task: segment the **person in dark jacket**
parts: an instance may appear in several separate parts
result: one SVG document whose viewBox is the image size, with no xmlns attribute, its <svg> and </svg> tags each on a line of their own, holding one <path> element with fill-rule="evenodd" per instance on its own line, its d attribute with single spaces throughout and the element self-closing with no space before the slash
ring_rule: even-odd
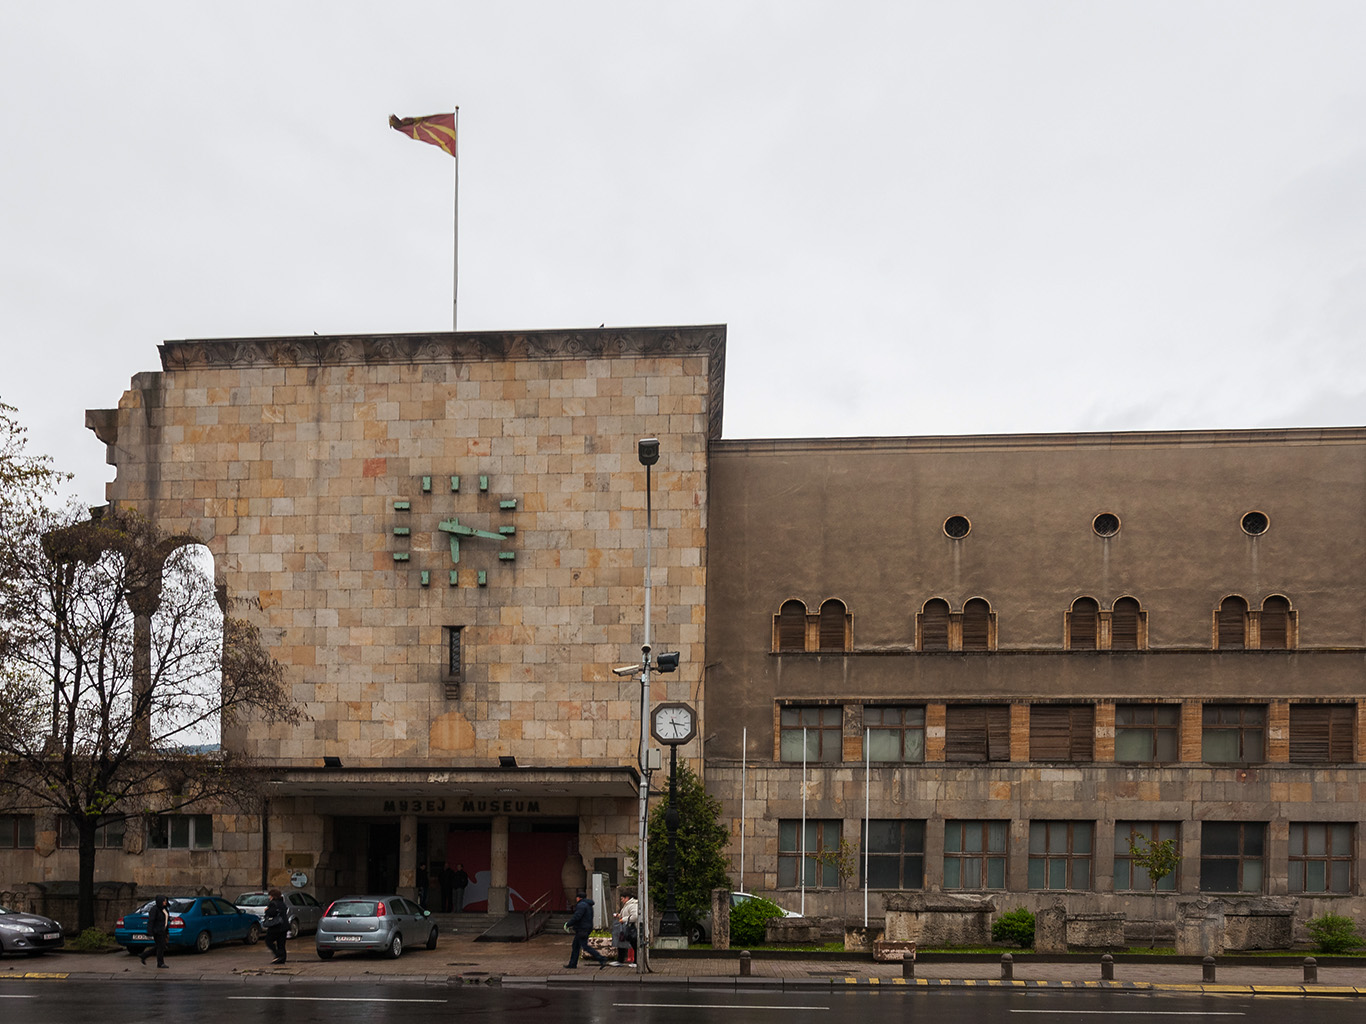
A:
<svg viewBox="0 0 1366 1024">
<path fill-rule="evenodd" d="M 569 963 L 565 965 L 567 969 L 576 969 L 580 952 L 596 960 L 600 969 L 606 967 L 609 961 L 588 944 L 593 926 L 593 914 L 594 902 L 583 892 L 577 892 L 576 897 L 576 904 L 570 918 L 565 926 L 565 930 L 574 934 Z"/>
<path fill-rule="evenodd" d="M 452 875 L 451 883 L 453 898 L 451 910 L 456 913 L 462 912 L 466 888 L 468 887 L 470 879 L 462 863 L 456 865 L 456 868 Z"/>
<path fill-rule="evenodd" d="M 270 898 L 265 910 L 263 921 L 266 931 L 266 944 L 274 955 L 273 964 L 282 964 L 286 962 L 286 941 L 289 928 L 288 909 L 279 887 L 271 887 L 268 892 Z"/>
<path fill-rule="evenodd" d="M 140 955 L 141 962 L 145 965 L 149 956 L 154 950 L 158 968 L 166 968 L 165 957 L 167 949 L 170 917 L 166 896 L 158 895 L 148 913 L 147 932 L 153 938 L 154 948 L 144 948 Z"/>
</svg>

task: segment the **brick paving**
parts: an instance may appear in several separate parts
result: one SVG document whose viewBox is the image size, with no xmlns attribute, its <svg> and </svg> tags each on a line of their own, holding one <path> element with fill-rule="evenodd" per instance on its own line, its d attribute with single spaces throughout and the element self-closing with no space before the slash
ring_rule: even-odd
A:
<svg viewBox="0 0 1366 1024">
<path fill-rule="evenodd" d="M 479 927 L 462 925 L 455 933 L 443 932 L 437 949 L 409 948 L 398 961 L 360 954 L 337 954 L 330 962 L 317 959 L 311 935 L 291 942 L 288 963 L 273 967 L 265 944 L 220 946 L 203 955 L 176 952 L 169 957 L 170 971 L 159 972 L 125 953 L 95 954 L 57 953 L 38 958 L 0 959 L 0 979 L 56 977 L 146 978 L 162 982 L 202 979 L 249 979 L 410 981 L 433 984 L 563 985 L 568 984 L 688 985 L 702 987 L 778 987 L 847 986 L 891 988 L 1004 984 L 999 961 L 918 962 L 911 978 L 904 978 L 901 964 L 818 956 L 796 959 L 755 954 L 749 978 L 741 978 L 736 955 L 711 957 L 658 955 L 652 958 L 648 973 L 625 967 L 598 968 L 590 961 L 582 961 L 575 971 L 565 969 L 571 938 L 555 931 L 521 943 L 475 942 Z M 1056 962 L 1022 960 L 1013 965 L 1011 984 L 1022 987 L 1117 988 L 1252 994 L 1366 996 L 1366 966 L 1319 966 L 1317 983 L 1305 983 L 1301 957 L 1292 957 L 1268 966 L 1216 965 L 1216 984 L 1202 984 L 1203 968 L 1200 963 L 1117 963 L 1113 982 L 1102 982 L 1098 957 Z"/>
</svg>

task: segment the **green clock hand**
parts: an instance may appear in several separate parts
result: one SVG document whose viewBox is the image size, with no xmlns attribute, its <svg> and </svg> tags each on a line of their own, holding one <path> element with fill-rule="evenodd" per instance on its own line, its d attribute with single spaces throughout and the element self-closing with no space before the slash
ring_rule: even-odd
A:
<svg viewBox="0 0 1366 1024">
<path fill-rule="evenodd" d="M 470 537 L 476 537 L 497 540 L 503 539 L 503 535 L 498 533 L 474 529 L 459 523 L 458 519 L 440 522 L 437 526 L 440 530 L 454 535 Z"/>
</svg>

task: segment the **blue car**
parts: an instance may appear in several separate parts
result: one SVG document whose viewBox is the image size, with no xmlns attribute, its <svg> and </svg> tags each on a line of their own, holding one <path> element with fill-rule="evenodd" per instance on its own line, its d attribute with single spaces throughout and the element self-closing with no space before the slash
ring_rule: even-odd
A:
<svg viewBox="0 0 1366 1024">
<path fill-rule="evenodd" d="M 167 906 L 170 916 L 168 947 L 190 948 L 199 953 L 207 952 L 211 945 L 240 940 L 247 944 L 255 944 L 261 936 L 260 919 L 252 914 L 243 912 L 225 899 L 214 896 L 168 897 Z M 148 914 L 154 903 L 150 900 L 135 911 L 117 919 L 114 934 L 116 942 L 135 955 L 153 946 L 153 939 L 146 929 Z"/>
</svg>

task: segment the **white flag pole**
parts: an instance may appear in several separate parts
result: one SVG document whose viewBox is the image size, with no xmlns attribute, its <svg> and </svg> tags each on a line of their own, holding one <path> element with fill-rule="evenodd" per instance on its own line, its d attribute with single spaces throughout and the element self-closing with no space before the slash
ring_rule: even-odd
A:
<svg viewBox="0 0 1366 1024">
<path fill-rule="evenodd" d="M 870 792 L 871 788 L 870 755 L 869 745 L 870 739 L 870 730 L 865 728 L 865 813 L 863 834 L 864 874 L 864 928 L 868 928 L 869 894 L 868 859 L 869 840 Z"/>
<path fill-rule="evenodd" d="M 745 888 L 744 879 L 744 870 L 745 864 L 744 855 L 745 849 L 746 815 L 746 778 L 747 756 L 747 727 L 743 727 L 742 732 L 742 765 L 740 835 L 740 861 L 739 878 L 741 891 L 749 891 Z"/>
<path fill-rule="evenodd" d="M 455 278 L 451 285 L 451 330 L 459 330 L 458 305 L 460 298 L 460 107 L 455 107 L 455 153 L 451 155 L 455 157 L 455 258 L 453 262 Z"/>
<path fill-rule="evenodd" d="M 800 906 L 801 916 L 805 917 L 805 888 L 806 846 L 805 842 L 807 781 L 807 729 L 804 725 L 803 732 L 802 796 L 802 815 L 799 865 L 798 866 L 801 887 Z"/>
</svg>

